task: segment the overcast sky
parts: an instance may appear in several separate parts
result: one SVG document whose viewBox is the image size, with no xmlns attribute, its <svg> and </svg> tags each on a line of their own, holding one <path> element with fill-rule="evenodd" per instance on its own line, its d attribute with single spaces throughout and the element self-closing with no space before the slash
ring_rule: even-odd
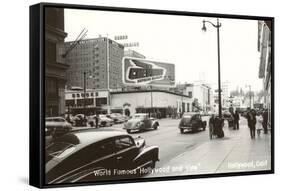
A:
<svg viewBox="0 0 281 191">
<path fill-rule="evenodd" d="M 216 29 L 210 25 L 206 24 L 207 30 L 205 33 L 201 31 L 202 25 L 202 20 L 205 19 L 216 23 L 216 18 L 209 18 L 185 16 L 146 14 L 112 12 L 65 9 L 65 31 L 69 34 L 65 41 L 70 41 L 76 38 L 83 28 L 89 29 L 86 38 L 97 38 L 99 34 L 104 35 L 108 34 L 112 40 L 117 35 L 128 35 L 128 40 L 124 41 L 120 41 L 120 43 L 131 42 L 139 42 L 139 47 L 130 48 L 146 56 L 146 58 L 175 64 L 176 72 L 176 81 L 182 83 L 186 82 L 191 83 L 195 81 L 202 80 L 208 83 L 217 84 L 217 34 Z M 222 26 L 220 30 L 221 64 L 221 81 L 230 81 L 230 88 L 235 90 L 238 85 L 244 89 L 246 85 L 251 85 L 253 90 L 258 90 L 262 89 L 262 81 L 258 78 L 259 60 L 259 53 L 257 50 L 257 44 L 258 30 L 257 21 L 252 20 L 230 19 L 220 19 Z"/>
</svg>

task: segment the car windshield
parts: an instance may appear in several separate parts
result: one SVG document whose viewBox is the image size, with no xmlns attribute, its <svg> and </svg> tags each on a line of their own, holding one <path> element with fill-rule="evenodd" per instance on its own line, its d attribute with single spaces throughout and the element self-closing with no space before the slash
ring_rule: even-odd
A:
<svg viewBox="0 0 281 191">
<path fill-rule="evenodd" d="M 63 142 L 57 142 L 50 144 L 46 149 L 46 162 L 54 158 L 62 158 L 73 152 L 75 149 L 75 145 L 69 143 Z"/>
</svg>

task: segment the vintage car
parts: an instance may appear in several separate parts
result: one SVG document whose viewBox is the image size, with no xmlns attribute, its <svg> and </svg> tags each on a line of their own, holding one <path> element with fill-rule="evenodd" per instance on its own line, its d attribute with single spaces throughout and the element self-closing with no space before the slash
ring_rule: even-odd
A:
<svg viewBox="0 0 281 191">
<path fill-rule="evenodd" d="M 45 133 L 47 136 L 50 135 L 53 137 L 57 137 L 67 133 L 72 129 L 72 125 L 66 121 L 63 117 L 46 117 L 45 120 Z"/>
<path fill-rule="evenodd" d="M 180 121 L 179 125 L 180 133 L 184 133 L 185 130 L 190 131 L 196 131 L 200 129 L 205 130 L 206 128 L 206 121 L 203 121 L 200 114 L 198 113 L 184 113 Z"/>
<path fill-rule="evenodd" d="M 113 113 L 106 115 L 107 117 L 113 120 L 115 124 L 118 124 L 123 123 L 127 121 L 126 117 L 119 113 Z"/>
<path fill-rule="evenodd" d="M 124 125 L 124 129 L 129 133 L 131 133 L 133 131 L 140 131 L 148 129 L 155 129 L 155 130 L 159 127 L 159 123 L 155 118 L 149 117 L 149 115 L 145 113 L 136 113 L 138 114 L 134 114 L 131 119 L 128 120 Z"/>
<path fill-rule="evenodd" d="M 72 121 L 73 126 L 80 127 L 88 126 L 87 125 L 87 116 L 86 118 L 84 114 L 78 114 L 76 115 L 75 115 L 71 121 Z"/>
<path fill-rule="evenodd" d="M 100 115 L 98 115 L 100 122 L 99 121 L 100 125 L 101 126 L 105 127 L 112 126 L 114 123 L 113 119 L 108 118 L 106 115 L 102 114 Z"/>
<path fill-rule="evenodd" d="M 121 131 L 88 129 L 69 133 L 57 139 L 48 146 L 45 150 L 45 161 L 46 183 L 51 184 L 95 181 L 104 180 L 108 180 L 137 177 L 143 176 L 142 172 L 150 172 L 155 167 L 155 163 L 159 160 L 159 148 L 156 146 L 146 146 L 143 138 L 139 137 L 135 138 Z"/>
</svg>

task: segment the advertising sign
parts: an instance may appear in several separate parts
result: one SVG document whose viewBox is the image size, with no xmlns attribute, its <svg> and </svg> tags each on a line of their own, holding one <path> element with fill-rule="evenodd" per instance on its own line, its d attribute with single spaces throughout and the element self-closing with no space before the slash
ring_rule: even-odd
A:
<svg viewBox="0 0 281 191">
<path fill-rule="evenodd" d="M 125 85 L 132 86 L 145 86 L 149 85 L 156 86 L 161 86 L 174 87 L 175 85 L 175 68 L 174 64 L 167 63 L 156 61 L 149 60 L 130 57 L 124 57 L 123 60 L 122 66 L 123 66 L 122 70 L 123 82 Z"/>
</svg>

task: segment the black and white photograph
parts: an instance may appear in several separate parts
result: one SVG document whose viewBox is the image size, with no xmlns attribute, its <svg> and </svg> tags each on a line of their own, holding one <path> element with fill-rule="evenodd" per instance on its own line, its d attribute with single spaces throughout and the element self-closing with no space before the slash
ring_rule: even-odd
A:
<svg viewBox="0 0 281 191">
<path fill-rule="evenodd" d="M 156 178 L 209 176 L 251 172 L 256 173 L 272 173 L 273 168 L 272 147 L 273 126 L 272 117 L 272 71 L 273 66 L 272 45 L 272 34 L 273 22 L 272 18 L 247 17 L 233 17 L 225 15 L 181 14 L 148 11 L 144 12 L 136 11 L 89 9 L 54 6 L 45 6 L 44 11 L 44 133 L 44 184 L 51 185 L 78 183 L 93 183 L 118 181 L 151 180 Z"/>
</svg>

